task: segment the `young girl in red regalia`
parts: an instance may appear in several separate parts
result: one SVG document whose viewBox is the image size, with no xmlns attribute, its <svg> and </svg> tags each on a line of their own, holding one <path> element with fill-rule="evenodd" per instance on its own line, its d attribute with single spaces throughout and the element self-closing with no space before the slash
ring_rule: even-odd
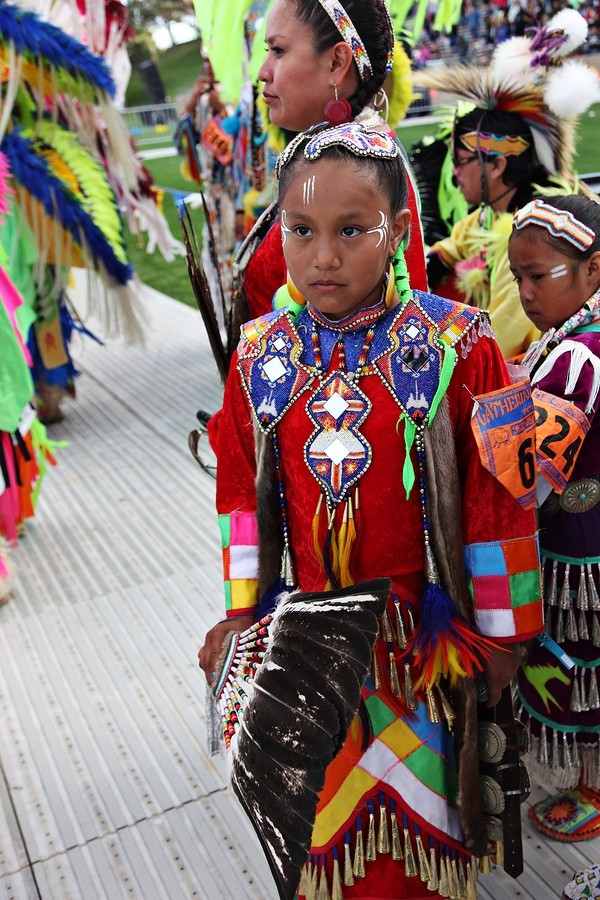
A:
<svg viewBox="0 0 600 900">
<path fill-rule="evenodd" d="M 301 302 L 295 319 L 286 305 L 245 325 L 226 387 L 218 450 L 217 505 L 223 541 L 227 617 L 208 633 L 198 658 L 209 682 L 214 681 L 217 657 L 228 632 L 246 629 L 271 607 L 282 582 L 305 591 L 327 590 L 386 575 L 392 580 L 392 593 L 374 649 L 373 669 L 362 690 L 363 713 L 326 773 L 299 896 L 313 896 L 314 886 L 325 882 L 337 898 L 474 896 L 476 869 L 471 853 L 486 853 L 487 839 L 477 792 L 467 793 L 465 753 L 474 753 L 465 730 L 450 731 L 444 682 L 452 683 L 470 717 L 476 708 L 472 679 L 482 667 L 489 685 L 489 705 L 495 704 L 517 670 L 519 642 L 539 634 L 542 624 L 535 521 L 481 465 L 471 429 L 472 397 L 509 384 L 506 368 L 490 330 L 487 313 L 410 288 L 402 253 L 410 222 L 404 168 L 392 138 L 352 123 L 299 135 L 281 156 L 279 202 L 282 243 L 290 278 L 284 290 Z"/>
</svg>

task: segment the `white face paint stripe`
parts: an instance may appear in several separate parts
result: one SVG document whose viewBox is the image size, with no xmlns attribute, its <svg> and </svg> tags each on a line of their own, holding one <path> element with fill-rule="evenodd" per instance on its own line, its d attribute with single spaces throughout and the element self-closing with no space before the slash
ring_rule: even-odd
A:
<svg viewBox="0 0 600 900">
<path fill-rule="evenodd" d="M 281 226 L 282 242 L 282 246 L 285 246 L 287 239 L 287 235 L 292 233 L 286 222 L 287 217 L 286 210 L 282 210 L 281 215 Z"/>
<path fill-rule="evenodd" d="M 552 278 L 556 278 L 564 276 L 567 272 L 567 268 L 566 264 L 561 264 L 552 268 L 550 271 Z"/>
<path fill-rule="evenodd" d="M 380 223 L 376 226 L 367 230 L 366 234 L 375 233 L 379 234 L 379 239 L 376 245 L 377 249 L 383 241 L 387 242 L 389 227 L 388 219 L 384 212 L 380 210 L 379 213 L 381 217 Z"/>
<path fill-rule="evenodd" d="M 303 202 L 305 206 L 313 202 L 315 193 L 315 180 L 316 176 L 313 175 L 303 183 Z"/>
</svg>

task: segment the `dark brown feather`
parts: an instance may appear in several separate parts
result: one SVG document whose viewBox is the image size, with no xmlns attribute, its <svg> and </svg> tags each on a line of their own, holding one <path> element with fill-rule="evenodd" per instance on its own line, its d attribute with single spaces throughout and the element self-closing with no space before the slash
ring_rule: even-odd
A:
<svg viewBox="0 0 600 900">
<path fill-rule="evenodd" d="M 221 378 L 225 383 L 228 367 L 227 358 L 215 310 L 214 303 L 202 264 L 199 247 L 191 218 L 188 209 L 184 205 L 185 215 L 180 215 L 180 219 L 186 253 L 188 273 L 196 301 L 207 332 L 211 348 Z"/>
</svg>

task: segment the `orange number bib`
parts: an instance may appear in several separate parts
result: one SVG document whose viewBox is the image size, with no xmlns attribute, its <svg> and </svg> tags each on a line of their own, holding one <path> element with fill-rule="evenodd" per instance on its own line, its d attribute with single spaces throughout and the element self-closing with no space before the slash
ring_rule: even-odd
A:
<svg viewBox="0 0 600 900">
<path fill-rule="evenodd" d="M 531 393 L 535 410 L 536 426 L 536 445 L 537 469 L 547 480 L 557 493 L 562 493 L 571 474 L 590 424 L 585 414 L 571 402 L 535 388 Z"/>
<path fill-rule="evenodd" d="M 472 427 L 483 466 L 507 488 L 521 506 L 528 510 L 535 505 L 536 463 L 535 449 L 536 445 L 535 417 L 529 380 L 516 383 L 486 394 L 476 396 L 472 416 Z"/>
</svg>

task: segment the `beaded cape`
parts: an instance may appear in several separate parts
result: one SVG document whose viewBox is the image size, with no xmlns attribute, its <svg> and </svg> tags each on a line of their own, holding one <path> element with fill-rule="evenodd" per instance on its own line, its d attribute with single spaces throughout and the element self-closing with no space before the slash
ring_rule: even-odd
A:
<svg viewBox="0 0 600 900">
<path fill-rule="evenodd" d="M 439 379 L 441 359 L 445 348 L 452 348 L 465 338 L 465 354 L 478 335 L 489 331 L 487 313 L 434 295 L 414 291 L 412 300 L 397 310 L 391 322 L 376 332 L 366 363 L 375 368 L 403 412 L 421 424 L 426 424 Z M 259 427 L 266 433 L 271 431 L 290 407 L 310 385 L 317 372 L 314 349 L 300 338 L 299 330 L 304 328 L 307 314 L 303 313 L 296 324 L 287 310 L 283 309 L 259 317 L 243 327 L 238 350 L 238 366 L 244 387 L 256 415 Z M 398 355 L 401 361 L 400 367 L 396 365 Z"/>
<path fill-rule="evenodd" d="M 310 328 L 310 314 L 305 308 L 296 322 L 285 308 L 263 316 L 244 326 L 238 350 L 238 369 L 259 427 L 266 434 L 271 433 L 291 406 L 320 378 L 322 382 L 307 402 L 307 412 L 316 427 L 304 449 L 305 463 L 319 484 L 331 509 L 341 503 L 371 464 L 371 448 L 360 431 L 372 404 L 356 383 L 358 374 L 375 373 L 390 392 L 407 424 L 407 440 L 432 419 L 448 381 L 443 372 L 452 370 L 456 359 L 454 346 L 464 340 L 463 353 L 467 353 L 472 340 L 489 331 L 487 313 L 430 294 L 414 291 L 411 299 L 380 324 L 376 322 L 361 372 L 333 371 L 324 381 L 314 342 L 303 341 L 300 334 Z M 362 314 L 366 322 L 372 313 L 365 310 Z M 409 490 L 413 477 L 409 474 L 406 485 Z M 360 312 L 354 320 L 360 325 Z"/>
</svg>

